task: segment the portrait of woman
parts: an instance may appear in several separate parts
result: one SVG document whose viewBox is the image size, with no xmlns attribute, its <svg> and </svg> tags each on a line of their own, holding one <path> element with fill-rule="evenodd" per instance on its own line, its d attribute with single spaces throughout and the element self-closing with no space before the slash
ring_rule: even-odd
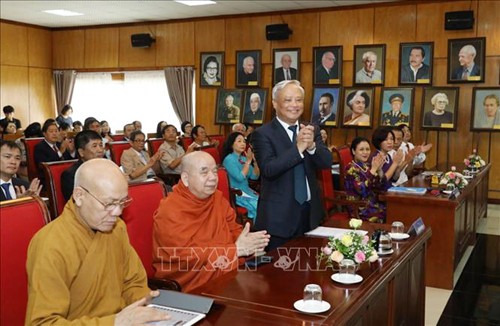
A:
<svg viewBox="0 0 500 326">
<path fill-rule="evenodd" d="M 352 126 L 363 127 L 370 127 L 372 123 L 371 120 L 371 113 L 370 106 L 372 102 L 371 97 L 373 94 L 373 88 L 367 89 L 346 89 L 344 93 L 344 109 L 343 126 L 346 127 Z"/>
<path fill-rule="evenodd" d="M 424 104 L 422 124 L 422 129 L 435 129 L 456 130 L 456 124 L 455 124 L 458 94 L 458 88 L 440 88 L 438 89 L 424 89 L 424 97 L 423 102 Z"/>
<path fill-rule="evenodd" d="M 471 130 L 482 131 L 500 131 L 500 87 L 477 87 L 473 89 L 472 111 L 471 116 L 473 118 L 471 126 Z"/>
<path fill-rule="evenodd" d="M 224 62 L 224 52 L 206 53 L 201 52 L 200 57 L 200 66 L 202 70 L 200 74 L 200 86 L 213 87 L 219 87 L 223 85 L 223 70 L 222 66 Z"/>
</svg>

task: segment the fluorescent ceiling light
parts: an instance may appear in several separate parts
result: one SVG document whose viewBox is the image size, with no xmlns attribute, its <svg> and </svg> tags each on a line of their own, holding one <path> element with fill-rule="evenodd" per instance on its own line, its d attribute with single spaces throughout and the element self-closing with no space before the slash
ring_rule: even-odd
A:
<svg viewBox="0 0 500 326">
<path fill-rule="evenodd" d="M 42 12 L 62 16 L 80 16 L 84 14 L 62 9 L 57 9 L 59 10 L 46 10 Z"/>
<path fill-rule="evenodd" d="M 196 0 L 184 0 L 186 1 L 179 0 L 175 0 L 175 2 L 190 6 L 196 6 L 207 5 L 216 4 L 216 2 L 215 1 L 207 0 L 202 1 Z"/>
</svg>

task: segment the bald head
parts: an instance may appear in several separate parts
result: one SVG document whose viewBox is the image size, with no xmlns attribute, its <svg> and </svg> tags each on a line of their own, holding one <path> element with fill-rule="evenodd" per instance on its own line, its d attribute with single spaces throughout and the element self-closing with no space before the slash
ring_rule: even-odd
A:
<svg viewBox="0 0 500 326">
<path fill-rule="evenodd" d="M 217 166 L 213 157 L 207 153 L 202 151 L 195 151 L 184 156 L 182 159 L 181 179 L 183 183 L 190 191 L 195 196 L 200 199 L 205 199 L 211 196 L 215 192 L 218 183 Z"/>
<path fill-rule="evenodd" d="M 86 162 L 81 165 L 75 175 L 75 187 L 102 187 L 105 191 L 107 186 L 111 184 L 116 184 L 119 186 L 123 186 L 127 187 L 127 181 L 117 165 L 110 160 L 104 159 L 94 159 Z"/>
</svg>

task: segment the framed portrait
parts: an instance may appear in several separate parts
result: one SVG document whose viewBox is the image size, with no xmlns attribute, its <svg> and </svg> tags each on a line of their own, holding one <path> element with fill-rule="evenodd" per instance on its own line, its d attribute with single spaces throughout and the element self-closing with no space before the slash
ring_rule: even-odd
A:
<svg viewBox="0 0 500 326">
<path fill-rule="evenodd" d="M 413 112 L 414 88 L 391 88 L 383 87 L 380 99 L 380 126 L 396 126 L 402 124 L 407 124 L 411 129 L 411 125 L 413 118 Z"/>
<path fill-rule="evenodd" d="M 274 85 L 281 81 L 286 80 L 300 80 L 300 48 L 286 48 L 282 49 L 273 49 L 273 85 Z"/>
<path fill-rule="evenodd" d="M 431 85 L 432 83 L 433 62 L 434 46 L 434 42 L 424 42 L 420 43 L 400 43 L 400 52 L 399 83 L 401 85 Z"/>
<path fill-rule="evenodd" d="M 240 89 L 218 89 L 217 93 L 215 122 L 217 124 L 232 124 L 240 122 L 241 118 L 243 99 L 243 95 L 244 91 Z"/>
<path fill-rule="evenodd" d="M 471 131 L 493 131 L 500 132 L 500 87 L 474 87 L 473 89 L 471 121 Z"/>
<path fill-rule="evenodd" d="M 338 87 L 316 87 L 313 91 L 312 106 L 311 123 L 321 126 L 330 127 L 337 127 L 338 125 L 339 108 L 340 88 Z"/>
<path fill-rule="evenodd" d="M 452 131 L 456 130 L 457 117 L 458 113 L 459 87 L 430 87 L 428 88 L 424 88 L 423 92 L 421 116 L 421 129 L 426 130 L 433 130 Z"/>
<path fill-rule="evenodd" d="M 480 38 L 454 39 L 448 40 L 448 83 L 465 83 L 484 82 L 485 78 L 485 58 L 486 40 L 485 36 Z"/>
<path fill-rule="evenodd" d="M 236 87 L 260 86 L 261 74 L 261 50 L 249 50 L 245 51 L 236 51 Z"/>
<path fill-rule="evenodd" d="M 265 116 L 265 112 L 267 97 L 268 89 L 249 89 L 245 91 L 243 117 L 242 122 L 250 124 L 262 124 Z"/>
<path fill-rule="evenodd" d="M 375 45 L 354 45 L 354 51 L 353 78 L 353 84 L 358 85 L 368 84 L 375 85 L 383 85 L 385 78 L 385 58 L 386 44 L 377 44 Z"/>
<path fill-rule="evenodd" d="M 342 105 L 343 109 L 342 116 L 342 127 L 371 128 L 373 124 L 373 111 L 374 89 L 373 87 L 349 87 L 344 89 L 342 100 Z"/>
<path fill-rule="evenodd" d="M 224 84 L 224 52 L 200 52 L 200 87 L 222 87 Z"/>
<path fill-rule="evenodd" d="M 342 78 L 342 65 L 343 61 L 342 56 L 342 46 L 328 46 L 324 47 L 313 47 L 314 71 L 314 85 L 336 85 L 341 84 Z"/>
</svg>

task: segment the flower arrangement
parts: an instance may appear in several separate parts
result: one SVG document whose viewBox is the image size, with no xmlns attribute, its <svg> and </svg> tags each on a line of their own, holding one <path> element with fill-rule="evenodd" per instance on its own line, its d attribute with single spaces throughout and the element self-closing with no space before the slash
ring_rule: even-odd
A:
<svg viewBox="0 0 500 326">
<path fill-rule="evenodd" d="M 473 152 L 473 154 L 469 155 L 465 160 L 464 158 L 464 163 L 469 170 L 475 170 L 482 167 L 486 165 L 485 161 L 477 154 L 476 149 L 474 149 Z"/>
<path fill-rule="evenodd" d="M 468 182 L 461 173 L 456 172 L 456 167 L 452 166 L 450 171 L 444 174 L 440 181 L 440 185 L 446 185 L 447 190 L 453 190 L 456 188 L 462 189 L 469 184 L 468 183 Z"/>
<path fill-rule="evenodd" d="M 325 247 L 321 248 L 321 252 L 319 256 L 320 259 L 326 259 L 327 266 L 333 266 L 334 263 L 339 263 L 344 259 L 352 259 L 357 263 L 361 263 L 367 261 L 373 262 L 377 260 L 378 256 L 373 246 L 374 241 L 369 238 L 368 235 L 362 235 L 354 231 L 357 229 L 362 225 L 362 220 L 352 218 L 349 223 L 350 227 L 355 230 L 351 231 L 345 233 L 339 237 L 330 237 L 328 243 Z"/>
</svg>

